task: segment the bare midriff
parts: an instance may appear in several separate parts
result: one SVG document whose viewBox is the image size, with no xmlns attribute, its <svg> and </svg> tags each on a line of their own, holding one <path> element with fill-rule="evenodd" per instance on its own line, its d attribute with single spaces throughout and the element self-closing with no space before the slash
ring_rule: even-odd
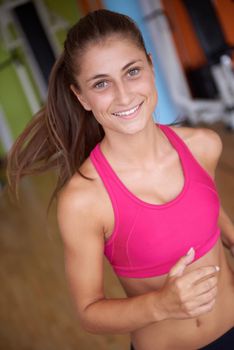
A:
<svg viewBox="0 0 234 350">
<path fill-rule="evenodd" d="M 221 268 L 218 274 L 218 291 L 215 305 L 211 311 L 198 317 L 194 318 L 179 320 L 173 319 L 169 319 L 157 322 L 131 333 L 131 340 L 136 350 L 154 350 L 158 349 L 163 350 L 187 350 L 198 349 L 210 343 L 222 335 L 234 326 L 234 274 L 228 264 L 221 241 L 219 240 L 213 248 L 204 256 L 193 263 L 186 267 L 185 273 L 193 270 L 199 267 L 211 265 L 217 265 Z M 157 290 L 164 285 L 167 275 L 157 277 L 136 279 L 137 278 L 119 278 L 127 296 L 134 296 Z"/>
</svg>

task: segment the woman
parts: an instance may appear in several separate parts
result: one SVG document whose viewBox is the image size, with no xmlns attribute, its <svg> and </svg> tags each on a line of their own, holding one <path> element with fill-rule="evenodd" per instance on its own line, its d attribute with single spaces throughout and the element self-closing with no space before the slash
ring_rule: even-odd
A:
<svg viewBox="0 0 234 350">
<path fill-rule="evenodd" d="M 234 348 L 234 278 L 226 260 L 220 238 L 220 227 L 230 247 L 234 244 L 234 231 L 231 221 L 221 208 L 214 181 L 215 170 L 222 148 L 220 137 L 212 130 L 167 126 L 154 123 L 152 116 L 157 102 L 152 61 L 145 48 L 141 34 L 131 19 L 123 15 L 100 9 L 83 18 L 69 31 L 64 47 L 64 51 L 54 67 L 50 79 L 47 105 L 30 124 L 14 145 L 8 160 L 8 175 L 12 190 L 16 190 L 18 179 L 27 174 L 45 170 L 54 167 L 58 172 L 58 182 L 54 195 L 58 197 L 58 221 L 64 244 L 66 268 L 81 324 L 87 331 L 95 333 L 130 333 L 133 346 L 137 350 L 214 348 L 218 342 L 230 344 L 225 349 Z M 111 263 L 127 295 L 125 299 L 106 299 L 103 290 L 103 251 Z"/>
</svg>

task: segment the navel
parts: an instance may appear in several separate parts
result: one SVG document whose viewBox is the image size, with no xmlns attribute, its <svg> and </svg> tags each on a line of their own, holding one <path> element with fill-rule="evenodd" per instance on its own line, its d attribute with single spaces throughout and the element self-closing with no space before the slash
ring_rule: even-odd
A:
<svg viewBox="0 0 234 350">
<path fill-rule="evenodd" d="M 200 319 L 198 318 L 196 318 L 196 327 L 199 328 L 200 327 L 202 323 Z"/>
</svg>

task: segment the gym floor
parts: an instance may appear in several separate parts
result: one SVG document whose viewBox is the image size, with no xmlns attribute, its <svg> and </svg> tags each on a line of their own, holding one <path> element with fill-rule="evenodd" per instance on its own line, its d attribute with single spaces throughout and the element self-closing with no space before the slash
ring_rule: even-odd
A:
<svg viewBox="0 0 234 350">
<path fill-rule="evenodd" d="M 13 203 L 9 198 L 6 193 L 2 193 L 0 199 L 0 279 L 0 350 L 84 350 L 88 349 L 103 350 L 129 350 L 129 335 L 108 335 L 102 336 L 89 334 L 83 331 L 78 322 L 70 296 L 65 275 L 63 259 L 63 250 L 56 219 L 55 203 L 52 207 L 47 222 L 46 217 L 46 210 L 55 179 L 53 174 L 47 173 L 46 175 L 33 177 L 23 180 L 20 189 L 21 196 L 20 207 Z M 234 133 L 227 132 L 221 122 L 211 126 L 202 125 L 215 130 L 221 135 L 224 145 L 223 152 L 217 170 L 216 181 L 222 204 L 234 222 Z M 118 281 L 107 262 L 105 260 L 105 290 L 108 297 L 117 298 L 126 296 L 123 291 Z M 225 248 L 228 260 L 234 269 L 234 260 Z"/>
</svg>

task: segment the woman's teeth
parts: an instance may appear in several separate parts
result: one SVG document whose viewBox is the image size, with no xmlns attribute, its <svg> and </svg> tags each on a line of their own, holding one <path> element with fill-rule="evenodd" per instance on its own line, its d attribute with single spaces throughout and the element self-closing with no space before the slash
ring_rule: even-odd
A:
<svg viewBox="0 0 234 350">
<path fill-rule="evenodd" d="M 116 116 L 128 116 L 136 112 L 137 110 L 140 106 L 140 104 L 135 107 L 131 109 L 126 111 L 112 113 Z"/>
</svg>

